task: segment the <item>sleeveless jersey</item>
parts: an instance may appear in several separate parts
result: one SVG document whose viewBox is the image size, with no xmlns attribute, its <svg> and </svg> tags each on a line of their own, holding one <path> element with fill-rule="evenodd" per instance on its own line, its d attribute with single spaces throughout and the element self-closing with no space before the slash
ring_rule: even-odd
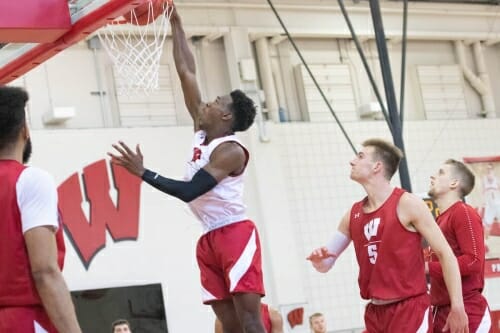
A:
<svg viewBox="0 0 500 333">
<path fill-rule="evenodd" d="M 406 192 L 396 187 L 387 200 L 375 211 L 368 213 L 363 212 L 363 207 L 367 200 L 366 198 L 352 206 L 349 225 L 350 235 L 354 245 L 357 259 L 360 269 L 358 279 L 362 299 L 370 299 L 389 300 L 406 298 L 426 293 L 427 289 L 425 277 L 423 252 L 421 248 L 422 237 L 419 233 L 410 231 L 404 228 L 397 215 L 397 208 L 400 198 Z"/>
<path fill-rule="evenodd" d="M 246 207 L 243 202 L 243 192 L 244 188 L 243 171 L 237 175 L 230 175 L 219 182 L 213 189 L 188 203 L 191 210 L 194 214 L 201 222 L 205 233 L 229 224 L 241 221 L 247 219 L 246 212 Z M 225 142 L 236 142 L 244 149 L 246 156 L 245 166 L 248 161 L 249 155 L 247 150 L 234 134 L 214 139 L 208 145 L 204 144 L 206 136 L 205 131 L 196 131 L 192 148 L 192 157 L 188 162 L 184 179 L 188 181 L 191 180 L 195 173 L 208 164 L 212 153 L 219 145 Z"/>
<path fill-rule="evenodd" d="M 16 161 L 4 160 L 0 162 L 0 178 L 1 182 L 0 191 L 0 202 L 2 207 L 0 210 L 0 235 L 2 235 L 2 240 L 0 243 L 0 307 L 18 307 L 36 305 L 42 304 L 32 277 L 28 255 L 22 230 L 21 212 L 18 205 L 17 198 L 16 184 L 20 176 L 26 167 Z M 64 243 L 62 233 L 62 228 L 59 228 L 56 234 L 56 238 L 58 251 L 58 264 L 61 269 L 64 258 Z"/>
</svg>

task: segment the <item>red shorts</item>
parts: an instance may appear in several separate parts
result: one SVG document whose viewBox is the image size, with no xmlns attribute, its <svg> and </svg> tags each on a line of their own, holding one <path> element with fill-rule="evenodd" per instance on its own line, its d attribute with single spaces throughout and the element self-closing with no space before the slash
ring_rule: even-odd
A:
<svg viewBox="0 0 500 333">
<path fill-rule="evenodd" d="M 210 231 L 199 239 L 197 246 L 197 259 L 200 270 L 203 297 L 203 303 L 208 304 L 216 300 L 230 299 L 234 293 L 254 293 L 264 295 L 263 278 L 261 260 L 261 249 L 257 229 L 251 220 L 245 220 Z"/>
<path fill-rule="evenodd" d="M 370 303 L 366 306 L 365 319 L 366 331 L 370 333 L 425 333 L 432 332 L 431 314 L 430 303 L 430 299 L 428 294 L 421 295 L 405 299 L 401 301 L 384 305 L 375 305 Z"/>
<path fill-rule="evenodd" d="M 46 313 L 42 306 L 33 306 L 29 307 L 6 307 L 0 308 L 0 332 L 19 333 L 57 333 Z"/>
<path fill-rule="evenodd" d="M 491 320 L 490 311 L 486 300 L 480 293 L 464 300 L 464 306 L 468 317 L 469 325 L 469 333 L 489 333 L 491 326 Z M 450 309 L 449 305 L 433 307 L 434 324 L 434 332 L 438 332 L 441 333 L 447 319 Z"/>
</svg>

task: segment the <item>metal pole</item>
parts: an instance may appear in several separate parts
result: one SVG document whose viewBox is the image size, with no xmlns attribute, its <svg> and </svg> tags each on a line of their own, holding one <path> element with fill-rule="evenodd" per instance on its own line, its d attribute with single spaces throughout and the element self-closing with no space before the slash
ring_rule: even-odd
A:
<svg viewBox="0 0 500 333">
<path fill-rule="evenodd" d="M 374 78 L 372 74 L 360 42 L 355 32 L 347 12 L 344 4 L 343 0 L 338 0 L 339 5 L 341 9 L 343 15 L 345 19 L 359 55 L 361 59 L 366 72 L 372 87 L 380 106 L 385 120 L 392 133 L 392 126 L 388 116 L 388 114 L 381 96 Z"/>
<path fill-rule="evenodd" d="M 403 143 L 401 121 L 399 116 L 398 109 L 390 64 L 385 36 L 379 2 L 378 0 L 369 0 L 371 12 L 375 35 L 381 69 L 385 89 L 387 105 L 390 119 L 392 126 L 392 133 L 394 144 L 401 149 L 403 153 L 405 153 L 404 142 Z M 401 185 L 407 191 L 411 192 L 411 186 L 406 155 L 400 163 L 399 170 Z"/>
<path fill-rule="evenodd" d="M 404 109 L 405 89 L 406 67 L 407 42 L 407 31 L 408 9 L 408 0 L 404 0 L 403 3 L 404 4 L 403 9 L 403 19 L 402 48 L 401 71 L 400 94 L 400 113 L 401 123 L 402 129 L 404 122 Z"/>
<path fill-rule="evenodd" d="M 357 154 L 357 151 L 349 136 L 343 126 L 340 120 L 333 109 L 327 98 L 309 67 L 302 54 L 300 50 L 293 39 L 277 11 L 274 6 L 271 0 L 267 0 L 268 3 L 279 22 L 292 46 L 296 52 L 309 75 L 332 115 L 337 123 L 339 127 L 354 153 Z"/>
</svg>

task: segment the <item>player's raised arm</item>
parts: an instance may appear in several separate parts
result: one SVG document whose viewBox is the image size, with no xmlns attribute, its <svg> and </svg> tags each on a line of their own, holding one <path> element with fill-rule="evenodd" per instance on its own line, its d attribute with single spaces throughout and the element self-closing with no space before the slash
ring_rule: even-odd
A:
<svg viewBox="0 0 500 333">
<path fill-rule="evenodd" d="M 174 60 L 177 72 L 180 79 L 186 106 L 194 122 L 194 128 L 196 132 L 199 129 L 198 124 L 198 113 L 202 102 L 201 99 L 201 95 L 196 78 L 196 67 L 194 57 L 188 46 L 181 20 L 176 8 L 174 7 L 170 20 L 172 29 L 173 47 L 173 52 Z"/>
</svg>

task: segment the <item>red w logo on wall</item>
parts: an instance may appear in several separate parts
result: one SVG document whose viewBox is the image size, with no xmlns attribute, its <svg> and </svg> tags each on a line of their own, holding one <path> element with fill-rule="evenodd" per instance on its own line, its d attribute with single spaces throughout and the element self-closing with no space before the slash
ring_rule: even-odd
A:
<svg viewBox="0 0 500 333">
<path fill-rule="evenodd" d="M 303 321 L 304 308 L 303 307 L 299 307 L 292 310 L 287 314 L 287 319 L 289 324 L 292 329 L 296 326 L 298 325 L 302 325 Z"/>
<path fill-rule="evenodd" d="M 58 187 L 59 201 L 59 207 L 67 234 L 87 270 L 92 259 L 105 245 L 105 230 L 109 231 L 114 241 L 127 240 L 137 240 L 138 235 L 141 179 L 129 174 L 124 168 L 111 164 L 113 185 L 117 192 L 117 204 L 115 205 L 110 195 L 110 184 L 105 160 L 101 160 L 87 166 L 83 170 L 83 178 L 84 198 L 81 192 L 80 179 L 77 173 L 73 174 Z M 89 219 L 87 219 L 82 208 L 82 204 L 85 199 L 89 204 Z"/>
</svg>

